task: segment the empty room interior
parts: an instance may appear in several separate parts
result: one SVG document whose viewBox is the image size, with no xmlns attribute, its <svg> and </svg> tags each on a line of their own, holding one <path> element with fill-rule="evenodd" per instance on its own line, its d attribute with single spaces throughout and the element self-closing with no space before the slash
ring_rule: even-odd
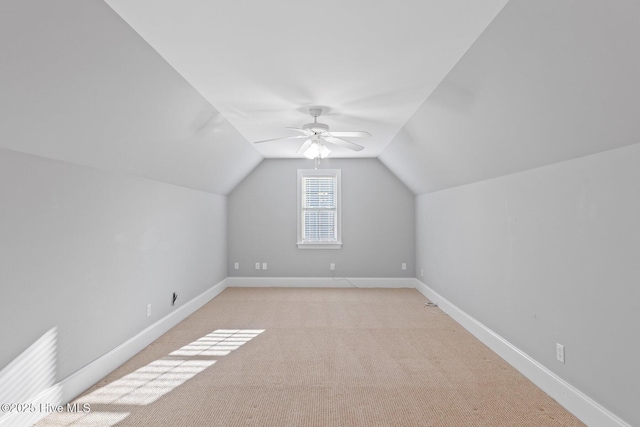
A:
<svg viewBox="0 0 640 427">
<path fill-rule="evenodd" d="M 144 0 L 2 0 L 0 14 L 0 426 L 43 425 L 543 425 L 640 426 L 640 19 L 640 3 L 632 0 L 411 0 L 400 2 L 349 0 L 247 2 Z"/>
</svg>

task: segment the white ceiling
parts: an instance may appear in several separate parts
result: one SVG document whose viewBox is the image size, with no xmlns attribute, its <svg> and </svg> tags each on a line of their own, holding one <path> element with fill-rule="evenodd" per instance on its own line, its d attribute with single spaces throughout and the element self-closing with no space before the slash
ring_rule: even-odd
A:
<svg viewBox="0 0 640 427">
<path fill-rule="evenodd" d="M 328 114 L 321 119 L 335 130 L 367 130 L 375 136 L 356 140 L 368 148 L 358 153 L 335 150 L 334 157 L 377 157 L 417 195 L 500 176 L 640 142 L 640 3 L 635 0 L 514 0 L 506 1 L 446 0 L 376 2 L 327 0 L 321 3 L 287 0 L 265 2 L 190 0 L 69 0 L 60 3 L 37 0 L 5 0 L 0 2 L 0 75 L 6 84 L 0 84 L 0 147 L 87 166 L 139 176 L 217 194 L 228 194 L 265 157 L 293 157 L 299 142 L 254 144 L 247 142 L 287 135 L 286 126 L 299 126 L 309 121 L 305 108 L 311 105 L 328 106 Z"/>
<path fill-rule="evenodd" d="M 326 0 L 315 2 L 295 0 L 256 1 L 164 0 L 105 0 L 109 5 L 228 120 L 247 140 L 254 141 L 298 134 L 284 127 L 298 127 L 312 120 L 306 109 L 313 105 L 325 106 L 326 115 L 320 119 L 334 131 L 363 130 L 370 132 L 374 137 L 352 140 L 365 146 L 361 153 L 339 148 L 334 150 L 333 157 L 377 157 L 442 80 L 509 0 L 406 0 L 399 2 L 360 0 Z M 302 142 L 298 139 L 255 145 L 264 157 L 295 157 L 297 149 Z"/>
</svg>

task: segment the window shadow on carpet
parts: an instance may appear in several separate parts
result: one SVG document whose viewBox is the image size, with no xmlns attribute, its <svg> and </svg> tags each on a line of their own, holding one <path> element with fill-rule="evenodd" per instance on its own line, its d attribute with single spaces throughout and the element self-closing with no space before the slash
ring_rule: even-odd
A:
<svg viewBox="0 0 640 427">
<path fill-rule="evenodd" d="M 77 399 L 73 402 L 81 407 L 100 406 L 100 411 L 54 413 L 43 420 L 38 426 L 98 426 L 111 427 L 129 417 L 130 412 L 122 411 L 123 406 L 132 405 L 141 406 L 151 404 L 216 363 L 215 357 L 225 357 L 263 332 L 265 330 L 247 329 L 219 329 L 205 335 L 162 358 L 154 361 L 119 379 L 112 382 Z M 114 411 L 105 411 L 105 406 L 113 405 Z"/>
</svg>

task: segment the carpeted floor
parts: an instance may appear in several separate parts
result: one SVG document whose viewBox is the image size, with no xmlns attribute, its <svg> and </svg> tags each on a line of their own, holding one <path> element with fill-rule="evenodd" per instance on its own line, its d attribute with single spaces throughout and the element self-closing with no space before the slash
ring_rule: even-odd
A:
<svg viewBox="0 0 640 427">
<path fill-rule="evenodd" d="M 38 426 L 360 426 L 579 426 L 583 424 L 437 308 L 425 306 L 426 299 L 414 289 L 298 288 L 229 288 L 93 387 L 75 402 L 89 404 L 92 411 L 54 414 L 41 421 Z"/>
</svg>

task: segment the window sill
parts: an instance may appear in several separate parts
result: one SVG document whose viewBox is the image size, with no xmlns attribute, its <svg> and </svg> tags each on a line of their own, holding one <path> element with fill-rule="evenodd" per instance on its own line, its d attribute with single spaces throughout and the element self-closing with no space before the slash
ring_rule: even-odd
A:
<svg viewBox="0 0 640 427">
<path fill-rule="evenodd" d="M 340 249 L 342 245 L 343 244 L 339 242 L 325 243 L 306 243 L 302 242 L 304 243 L 297 243 L 298 249 Z"/>
</svg>

